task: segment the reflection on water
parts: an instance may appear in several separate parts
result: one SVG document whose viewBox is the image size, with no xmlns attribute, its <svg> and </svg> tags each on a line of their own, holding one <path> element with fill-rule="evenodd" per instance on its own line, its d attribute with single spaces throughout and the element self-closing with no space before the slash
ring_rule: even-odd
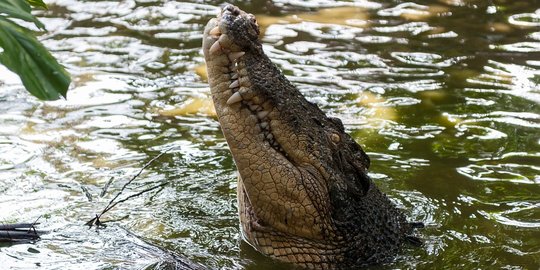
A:
<svg viewBox="0 0 540 270">
<path fill-rule="evenodd" d="M 269 1 L 237 2 L 243 9 L 259 15 L 265 51 L 306 96 L 330 114 L 341 118 L 352 135 L 364 146 L 372 160 L 371 176 L 386 193 L 406 210 L 411 220 L 422 221 L 429 226 L 420 232 L 426 246 L 418 249 L 406 248 L 396 262 L 378 268 L 438 269 L 454 265 L 472 268 L 536 269 L 540 263 L 540 26 L 540 5 L 535 1 L 487 1 L 465 0 L 416 1 L 311 1 L 277 0 Z M 47 233 L 40 242 L 0 247 L 1 266 L 14 269 L 65 269 L 66 265 L 83 269 L 161 267 L 155 263 L 172 260 L 165 253 L 139 240 L 127 231 L 143 237 L 153 244 L 207 266 L 222 269 L 263 269 L 288 268 L 261 257 L 240 243 L 236 211 L 235 168 L 211 106 L 200 47 L 203 25 L 219 11 L 218 3 L 132 0 L 118 1 L 51 0 L 47 11 L 38 12 L 49 31 L 41 39 L 74 76 L 68 101 L 40 102 L 28 96 L 14 75 L 0 66 L 0 222 L 26 222 L 38 220 Z M 156 154 L 168 148 L 173 149 L 148 168 L 125 193 L 131 194 L 166 181 L 167 187 L 121 204 L 106 216 L 117 221 L 102 231 L 89 230 L 81 225 L 101 209 L 135 172 Z M 105 194 L 102 188 L 112 179 L 112 183 Z"/>
</svg>

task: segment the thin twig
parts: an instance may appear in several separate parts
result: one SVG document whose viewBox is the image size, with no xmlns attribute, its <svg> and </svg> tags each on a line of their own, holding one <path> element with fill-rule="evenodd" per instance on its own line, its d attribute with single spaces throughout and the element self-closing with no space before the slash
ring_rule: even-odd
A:
<svg viewBox="0 0 540 270">
<path fill-rule="evenodd" d="M 34 222 L 32 224 L 31 228 L 29 228 L 28 232 L 29 234 L 32 230 L 33 232 L 39 239 L 39 236 L 36 230 L 35 225 L 39 224 L 38 222 L 41 217 L 41 216 L 42 215 L 38 216 Z"/>
<path fill-rule="evenodd" d="M 114 179 L 114 177 L 111 177 L 108 181 L 103 188 L 101 194 L 100 192 L 100 197 L 104 197 L 107 192 L 109 187 L 113 181 Z"/>
<path fill-rule="evenodd" d="M 125 198 L 116 202 L 110 206 L 107 210 L 111 209 L 118 204 L 126 201 L 132 198 L 139 196 L 144 193 L 149 192 L 153 190 L 158 188 L 163 187 L 169 183 L 163 183 L 158 185 L 157 185 L 139 192 L 128 196 L 128 197 Z"/>
<path fill-rule="evenodd" d="M 106 212 L 113 207 L 110 207 L 113 203 L 123 192 L 127 187 L 130 184 L 148 167 L 156 160 L 162 156 L 170 150 L 172 148 L 169 148 L 156 156 L 149 161 L 127 182 L 124 185 L 121 189 L 116 195 L 109 203 L 104 209 L 99 216 L 103 215 Z"/>
<path fill-rule="evenodd" d="M 113 203 L 113 204 L 108 206 L 108 208 L 104 209 L 99 215 L 95 214 L 97 215 L 85 224 L 91 227 L 94 225 L 99 228 L 100 227 L 106 227 L 100 219 L 102 215 L 111 209 L 118 204 L 126 201 L 132 198 L 139 196 L 143 194 L 165 186 L 169 183 L 162 183 L 160 184 L 152 187 L 139 192 L 128 196 L 127 197 Z"/>
<path fill-rule="evenodd" d="M 116 201 L 116 200 L 133 181 L 142 174 L 143 171 L 148 167 L 156 160 L 172 149 L 172 147 L 165 150 L 153 158 L 144 165 L 131 179 L 124 184 L 120 190 L 102 211 L 89 221 L 85 224 L 91 227 L 95 224 L 98 228 L 104 226 L 100 220 L 101 216 L 110 210 L 118 204 L 126 201 L 132 198 L 139 196 L 144 193 L 148 192 L 164 186 L 168 183 L 163 183 L 144 190 L 140 192 L 130 195 L 123 199 Z M 111 182 L 111 180 L 108 181 Z"/>
</svg>

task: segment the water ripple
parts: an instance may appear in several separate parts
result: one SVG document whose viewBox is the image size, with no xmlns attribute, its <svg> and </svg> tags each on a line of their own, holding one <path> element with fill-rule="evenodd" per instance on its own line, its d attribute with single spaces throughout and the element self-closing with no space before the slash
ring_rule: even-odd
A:
<svg viewBox="0 0 540 270">
<path fill-rule="evenodd" d="M 379 133 L 383 135 L 405 139 L 421 139 L 432 138 L 441 133 L 445 128 L 440 126 L 429 125 L 425 125 L 418 127 L 412 127 L 396 124 L 395 125 L 389 126 L 380 130 Z"/>
<path fill-rule="evenodd" d="M 395 58 L 401 62 L 408 64 L 429 67 L 435 67 L 439 68 L 448 67 L 454 65 L 459 62 L 466 59 L 466 57 L 456 57 L 448 59 L 444 59 L 441 55 L 435 54 L 426 53 L 418 52 L 392 52 L 391 55 Z"/>
<path fill-rule="evenodd" d="M 497 164 L 485 164 L 479 165 L 473 164 L 463 167 L 457 168 L 457 172 L 473 180 L 488 181 L 506 181 L 515 183 L 534 184 L 540 184 L 540 166 L 527 165 L 523 164 L 503 163 Z"/>
<path fill-rule="evenodd" d="M 511 15 L 508 19 L 509 23 L 519 26 L 534 27 L 540 26 L 540 9 L 539 9 L 534 13 L 524 13 Z"/>
<path fill-rule="evenodd" d="M 540 104 L 540 89 L 536 80 L 540 75 L 540 69 L 536 69 L 531 67 L 505 63 L 489 60 L 487 65 L 483 68 L 488 72 L 480 75 L 475 78 L 468 79 L 467 82 L 481 86 L 486 88 L 468 88 L 465 90 L 485 93 L 505 93 L 534 101 Z"/>
<path fill-rule="evenodd" d="M 502 224 L 510 226 L 514 226 L 524 228 L 540 228 L 540 202 L 510 202 L 505 205 L 511 208 L 504 211 L 494 212 L 482 211 L 478 213 L 489 219 L 493 219 Z"/>
<path fill-rule="evenodd" d="M 373 27 L 373 30 L 382 33 L 388 33 L 405 32 L 409 32 L 413 35 L 418 35 L 422 33 L 430 31 L 436 29 L 428 24 L 429 23 L 423 22 L 409 22 L 411 23 L 406 23 L 398 25 L 388 26 L 383 26 Z"/>
<path fill-rule="evenodd" d="M 426 15 L 430 13 L 427 10 L 430 8 L 427 6 L 418 4 L 410 2 L 406 2 L 408 3 L 403 3 L 391 8 L 383 9 L 380 10 L 376 13 L 381 16 L 400 16 L 406 13 L 409 14 L 411 13 L 419 15 Z"/>
<path fill-rule="evenodd" d="M 11 169 L 26 163 L 38 155 L 41 147 L 38 145 L 23 141 L 15 137 L 6 137 L 0 135 L 0 153 L 3 155 L 0 155 L 0 171 L 7 170 Z"/>
<path fill-rule="evenodd" d="M 309 99 L 331 115 L 340 117 L 351 134 L 371 156 L 370 176 L 387 195 L 407 212 L 408 220 L 426 222 L 427 228 L 417 231 L 426 244 L 420 249 L 405 249 L 397 260 L 382 268 L 436 269 L 458 264 L 464 268 L 538 268 L 540 160 L 539 59 L 538 7 L 526 1 L 505 1 L 495 4 L 461 0 L 419 1 L 382 1 L 275 0 L 262 5 L 236 2 L 258 18 L 264 50 Z M 211 106 L 200 47 L 203 25 L 220 10 L 213 2 L 198 1 L 190 2 L 142 0 L 109 1 L 49 0 L 49 10 L 35 11 L 50 31 L 39 37 L 74 77 L 67 101 L 40 102 L 26 94 L 18 78 L 0 66 L 0 221 L 27 222 L 41 217 L 42 226 L 51 233 L 34 244 L 2 247 L 0 257 L 5 267 L 16 269 L 40 266 L 46 269 L 65 268 L 66 263 L 82 269 L 123 268 L 153 268 L 161 258 L 121 229 L 121 225 L 161 246 L 215 269 L 274 269 L 275 264 L 243 252 L 239 246 L 234 164 Z M 163 190 L 124 203 L 109 214 L 116 221 L 99 233 L 78 225 L 106 203 L 146 161 L 166 149 L 171 150 L 146 170 L 127 192 L 135 192 L 152 184 L 169 183 Z M 113 179 L 108 193 L 100 196 L 104 184 Z"/>
</svg>

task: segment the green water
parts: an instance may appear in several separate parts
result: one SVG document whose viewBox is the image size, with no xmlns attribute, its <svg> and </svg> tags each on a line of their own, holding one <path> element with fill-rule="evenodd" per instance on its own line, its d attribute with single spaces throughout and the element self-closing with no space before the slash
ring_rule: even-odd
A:
<svg viewBox="0 0 540 270">
<path fill-rule="evenodd" d="M 349 131 L 372 157 L 371 176 L 384 191 L 405 210 L 410 220 L 423 222 L 428 226 L 418 233 L 426 242 L 422 248 L 405 248 L 396 261 L 373 269 L 540 269 L 540 1 L 476 1 L 468 0 L 351 2 L 353 1 L 273 1 L 232 2 L 257 15 L 264 30 L 265 51 L 303 93 L 330 115 L 341 118 Z M 156 262 L 169 260 L 164 252 L 140 241 L 134 234 L 159 247 L 209 267 L 220 269 L 288 269 L 264 258 L 240 242 L 236 205 L 236 172 L 216 118 L 203 112 L 163 117 L 158 111 L 182 105 L 194 98 L 206 99 L 210 89 L 195 70 L 204 62 L 200 48 L 203 27 L 218 11 L 219 2 L 127 1 L 96 1 L 52 0 L 47 11 L 37 12 L 50 31 L 40 37 L 72 74 L 74 81 L 67 100 L 41 102 L 28 95 L 14 75 L 0 68 L 0 222 L 30 222 L 39 218 L 40 228 L 49 232 L 37 243 L 0 246 L 1 269 L 126 269 L 155 268 Z M 126 192 L 126 196 L 163 182 L 168 186 L 121 204 L 103 218 L 115 221 L 99 233 L 82 225 L 100 211 L 131 176 L 153 157 L 167 149 L 172 149 L 147 169 Z M 113 177 L 108 192 L 101 198 L 102 187 Z"/>
</svg>

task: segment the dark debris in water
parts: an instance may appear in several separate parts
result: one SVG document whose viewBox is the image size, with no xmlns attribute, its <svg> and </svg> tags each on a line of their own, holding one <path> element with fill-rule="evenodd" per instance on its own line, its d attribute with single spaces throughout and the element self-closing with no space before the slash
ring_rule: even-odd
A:
<svg viewBox="0 0 540 270">
<path fill-rule="evenodd" d="M 40 235 L 42 232 L 37 230 L 35 226 L 40 223 L 18 223 L 16 224 L 4 224 L 0 225 L 0 242 L 12 242 L 27 241 L 36 240 L 40 239 Z"/>
</svg>

